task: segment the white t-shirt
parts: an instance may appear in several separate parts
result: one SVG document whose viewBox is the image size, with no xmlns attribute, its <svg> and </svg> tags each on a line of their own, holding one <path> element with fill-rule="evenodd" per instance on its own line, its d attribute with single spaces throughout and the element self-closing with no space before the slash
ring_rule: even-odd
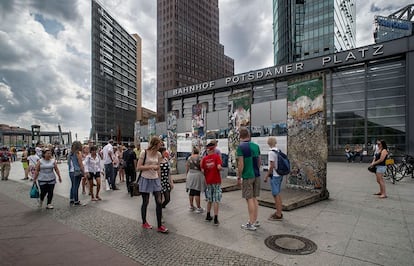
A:
<svg viewBox="0 0 414 266">
<path fill-rule="evenodd" d="M 104 164 L 108 164 L 112 163 L 112 156 L 114 155 L 113 150 L 113 146 L 109 143 L 106 145 L 105 145 L 102 151 L 103 153 L 103 160 Z"/>
<path fill-rule="evenodd" d="M 273 174 L 271 175 L 275 176 L 279 176 L 279 175 L 276 171 L 277 168 L 278 154 L 273 151 L 278 151 L 278 149 L 274 147 L 273 149 L 272 147 L 268 153 L 269 169 L 270 167 L 270 162 L 274 162 Z"/>
</svg>

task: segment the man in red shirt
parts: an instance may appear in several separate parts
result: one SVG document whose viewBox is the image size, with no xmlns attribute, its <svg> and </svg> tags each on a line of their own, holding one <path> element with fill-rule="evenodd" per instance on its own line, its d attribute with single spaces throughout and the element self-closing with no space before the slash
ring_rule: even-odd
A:
<svg viewBox="0 0 414 266">
<path fill-rule="evenodd" d="M 214 225 L 218 226 L 219 224 L 218 218 L 219 204 L 221 200 L 222 195 L 220 170 L 222 169 L 222 162 L 221 158 L 215 151 L 215 143 L 211 142 L 206 145 L 207 155 L 202 159 L 201 164 L 201 169 L 203 170 L 207 186 L 206 192 L 206 196 L 208 201 L 207 206 L 207 212 L 206 221 L 210 221 L 213 220 L 210 214 L 211 208 L 213 204 L 214 212 Z"/>
<path fill-rule="evenodd" d="M 0 166 L 1 176 L 1 180 L 8 180 L 8 178 L 10 170 L 10 165 L 12 156 L 11 152 L 8 151 L 7 147 L 3 146 L 0 152 Z"/>
</svg>

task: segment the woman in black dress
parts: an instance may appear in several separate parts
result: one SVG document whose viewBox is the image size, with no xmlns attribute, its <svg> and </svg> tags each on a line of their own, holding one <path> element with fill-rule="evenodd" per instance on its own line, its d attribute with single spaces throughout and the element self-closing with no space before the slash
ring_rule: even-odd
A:
<svg viewBox="0 0 414 266">
<path fill-rule="evenodd" d="M 162 191 L 163 197 L 162 208 L 165 208 L 166 206 L 170 201 L 170 193 L 174 186 L 173 182 L 171 178 L 169 162 L 169 154 L 165 147 L 161 147 L 159 150 L 162 156 L 162 161 L 160 164 L 161 181 Z"/>
</svg>

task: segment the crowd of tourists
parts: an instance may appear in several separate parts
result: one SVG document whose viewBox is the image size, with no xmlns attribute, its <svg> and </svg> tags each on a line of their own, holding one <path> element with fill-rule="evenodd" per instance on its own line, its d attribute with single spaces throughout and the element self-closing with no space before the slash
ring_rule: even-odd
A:
<svg viewBox="0 0 414 266">
<path fill-rule="evenodd" d="M 85 202 L 80 202 L 79 193 L 90 195 L 90 201 L 102 201 L 102 189 L 117 191 L 120 184 L 125 183 L 127 191 L 132 197 L 135 193 L 134 189 L 137 185 L 142 199 L 141 211 L 142 225 L 143 229 L 153 229 L 147 218 L 147 211 L 151 192 L 156 203 L 157 231 L 163 233 L 167 233 L 168 229 L 164 224 L 162 210 L 166 208 L 171 199 L 170 194 L 174 187 L 174 183 L 171 177 L 169 151 L 164 147 L 164 143 L 159 137 L 153 136 L 150 141 L 147 149 L 142 150 L 132 144 L 127 147 L 116 145 L 112 139 L 102 147 L 97 147 L 93 141 L 89 141 L 87 146 L 78 141 L 73 142 L 71 148 L 63 155 L 67 160 L 68 170 L 71 183 L 69 194 L 69 206 L 85 206 Z M 219 223 L 219 205 L 222 199 L 221 177 L 222 163 L 222 157 L 216 140 L 209 140 L 204 147 L 193 147 L 191 156 L 186 160 L 186 189 L 188 193 L 189 201 L 188 210 L 197 214 L 206 213 L 205 220 L 218 227 Z M 238 184 L 242 186 L 242 197 L 246 199 L 249 220 L 240 227 L 247 230 L 255 230 L 261 225 L 257 219 L 258 213 L 258 203 L 257 198 L 260 192 L 260 151 L 259 146 L 250 140 L 250 134 L 247 128 L 240 128 L 240 144 L 237 149 L 237 176 Z M 28 150 L 24 148 L 21 157 L 25 175 L 23 179 L 33 180 L 40 188 L 39 208 L 53 209 L 52 200 L 56 182 L 62 182 L 62 178 L 57 164 L 61 162 L 62 153 L 58 153 L 55 146 L 38 144 L 35 149 Z M 270 168 L 264 182 L 270 181 L 272 191 L 275 201 L 276 211 L 268 220 L 279 220 L 283 219 L 280 192 L 282 177 L 277 174 L 276 170 L 277 154 L 269 151 Z M 276 150 L 276 137 L 269 137 L 268 143 L 271 150 Z M 207 201 L 206 208 L 202 208 L 202 197 Z M 6 148 L 2 153 L 10 157 L 9 163 L 12 159 Z M 8 163 L 2 161 L 2 166 Z M 10 170 L 9 164 L 6 170 Z"/>
</svg>

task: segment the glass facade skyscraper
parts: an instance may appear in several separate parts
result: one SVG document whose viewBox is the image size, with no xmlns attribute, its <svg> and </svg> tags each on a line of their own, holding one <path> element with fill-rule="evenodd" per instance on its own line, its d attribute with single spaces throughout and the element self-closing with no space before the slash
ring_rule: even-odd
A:
<svg viewBox="0 0 414 266">
<path fill-rule="evenodd" d="M 355 48 L 355 38 L 356 24 L 355 17 L 356 11 L 355 0 L 273 0 L 273 33 L 274 61 L 275 65 L 284 64 Z"/>
<path fill-rule="evenodd" d="M 137 114 L 140 109 L 141 99 L 141 39 L 137 34 L 131 35 L 96 1 L 92 0 L 92 28 L 91 32 L 92 56 L 92 115 L 91 120 L 92 124 L 91 133 L 91 138 L 97 138 L 98 141 L 104 141 L 110 138 L 117 138 L 117 142 L 133 140 L 134 132 L 134 123 L 137 119 Z"/>
</svg>

